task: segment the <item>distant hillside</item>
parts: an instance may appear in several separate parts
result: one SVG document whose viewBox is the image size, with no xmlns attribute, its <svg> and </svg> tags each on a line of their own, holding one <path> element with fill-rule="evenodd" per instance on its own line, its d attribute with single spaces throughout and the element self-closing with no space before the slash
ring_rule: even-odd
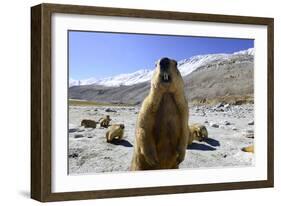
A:
<svg viewBox="0 0 281 206">
<path fill-rule="evenodd" d="M 92 100 L 90 101 L 103 102 L 119 103 L 130 104 L 140 104 L 144 98 L 148 93 L 150 88 L 150 84 L 147 82 L 143 83 L 141 83 L 130 86 L 108 87 L 101 86 L 97 85 L 92 85 L 74 86 L 70 88 L 69 89 L 69 98 L 71 99 Z"/>
<path fill-rule="evenodd" d="M 253 63 L 254 59 L 252 55 L 234 55 L 233 57 L 227 60 L 215 62 L 211 62 L 207 65 L 199 68 L 191 74 L 184 77 L 186 94 L 190 100 L 197 99 L 210 99 L 222 96 L 226 96 L 241 95 L 239 96 L 253 95 L 254 91 L 254 70 L 253 72 L 254 65 Z"/>
<path fill-rule="evenodd" d="M 231 54 L 213 54 L 196 56 L 186 60 L 178 61 L 179 69 L 183 77 L 185 84 L 185 92 L 189 100 L 199 100 L 212 99 L 224 96 L 244 96 L 253 95 L 254 90 L 253 83 L 254 63 L 253 49 L 249 49 Z M 144 70 L 144 72 L 139 71 L 131 74 L 125 74 L 100 80 L 93 84 L 89 85 L 71 86 L 69 89 L 69 98 L 74 99 L 88 100 L 102 102 L 122 103 L 131 104 L 140 104 L 148 93 L 150 88 L 150 79 L 153 72 L 152 70 Z M 128 82 L 126 82 L 126 78 L 128 78 Z"/>
</svg>

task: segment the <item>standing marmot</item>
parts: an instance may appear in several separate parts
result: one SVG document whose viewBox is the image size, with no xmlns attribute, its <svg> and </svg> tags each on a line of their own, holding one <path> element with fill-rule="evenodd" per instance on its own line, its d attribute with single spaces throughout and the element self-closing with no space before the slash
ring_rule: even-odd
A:
<svg viewBox="0 0 281 206">
<path fill-rule="evenodd" d="M 107 128 L 108 127 L 111 120 L 109 115 L 105 115 L 107 116 L 101 118 L 98 120 L 100 124 L 100 128 L 101 127 Z"/>
<path fill-rule="evenodd" d="M 208 134 L 207 130 L 205 126 L 201 124 L 196 123 L 194 124 L 189 125 L 190 135 L 190 137 L 188 141 L 188 145 L 191 145 L 193 141 L 194 140 L 201 141 L 205 138 L 208 138 Z"/>
<path fill-rule="evenodd" d="M 115 139 L 121 140 L 123 138 L 124 132 L 124 128 L 125 128 L 124 124 L 114 124 L 112 125 L 108 128 L 108 129 L 106 133 L 106 138 L 107 142 L 111 142 L 114 138 Z"/>
<path fill-rule="evenodd" d="M 178 168 L 179 164 L 183 161 L 185 156 L 187 143 L 189 136 L 189 130 L 187 126 L 188 122 L 188 106 L 184 91 L 184 83 L 180 73 L 177 67 L 177 61 L 166 58 L 163 58 L 157 62 L 156 68 L 151 81 L 151 88 L 149 94 L 143 102 L 138 117 L 136 128 L 136 137 L 134 147 L 134 152 L 130 170 L 173 169 Z"/>
<path fill-rule="evenodd" d="M 96 128 L 96 126 L 97 122 L 93 120 L 83 119 L 81 122 L 81 126 L 84 126 L 86 128 Z"/>
</svg>

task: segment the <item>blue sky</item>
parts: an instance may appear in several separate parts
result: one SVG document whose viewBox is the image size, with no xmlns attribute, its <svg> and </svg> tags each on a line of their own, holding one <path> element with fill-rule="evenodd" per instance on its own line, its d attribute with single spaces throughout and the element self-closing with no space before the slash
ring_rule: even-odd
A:
<svg viewBox="0 0 281 206">
<path fill-rule="evenodd" d="M 216 38 L 202 37 L 180 36 L 153 35 L 129 34 L 94 32 L 69 31 L 69 77 L 77 80 L 91 78 L 91 77 L 102 78 L 112 76 L 123 73 L 130 73 L 142 69 L 153 69 L 156 61 L 162 57 L 168 57 L 177 60 L 185 59 L 195 55 L 217 53 L 230 53 L 254 47 L 254 40 L 244 39 Z"/>
</svg>

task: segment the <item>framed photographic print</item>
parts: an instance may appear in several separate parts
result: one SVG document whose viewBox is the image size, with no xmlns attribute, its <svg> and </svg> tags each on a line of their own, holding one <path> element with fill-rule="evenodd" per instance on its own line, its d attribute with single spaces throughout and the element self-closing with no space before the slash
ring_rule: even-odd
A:
<svg viewBox="0 0 281 206">
<path fill-rule="evenodd" d="M 31 162 L 31 197 L 42 202 L 130 196 L 228 190 L 273 187 L 274 173 L 273 156 L 274 152 L 273 133 L 273 19 L 268 18 L 144 10 L 50 4 L 41 4 L 31 8 Z"/>
</svg>

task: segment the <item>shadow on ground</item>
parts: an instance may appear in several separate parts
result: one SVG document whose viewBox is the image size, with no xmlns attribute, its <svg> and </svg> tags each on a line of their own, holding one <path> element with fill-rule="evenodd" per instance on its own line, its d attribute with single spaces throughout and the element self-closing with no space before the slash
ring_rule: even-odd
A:
<svg viewBox="0 0 281 206">
<path fill-rule="evenodd" d="M 195 143 L 193 143 L 186 148 L 190 150 L 194 150 L 209 151 L 213 151 L 217 149 L 213 147 L 205 144 L 197 143 L 193 142 Z"/>
<path fill-rule="evenodd" d="M 205 138 L 203 141 L 210 145 L 214 147 L 216 147 L 220 146 L 220 142 L 217 140 L 210 138 Z"/>
<path fill-rule="evenodd" d="M 125 147 L 133 147 L 133 145 L 128 141 L 123 139 L 121 140 L 114 140 L 110 143 L 116 145 L 121 145 Z"/>
</svg>

